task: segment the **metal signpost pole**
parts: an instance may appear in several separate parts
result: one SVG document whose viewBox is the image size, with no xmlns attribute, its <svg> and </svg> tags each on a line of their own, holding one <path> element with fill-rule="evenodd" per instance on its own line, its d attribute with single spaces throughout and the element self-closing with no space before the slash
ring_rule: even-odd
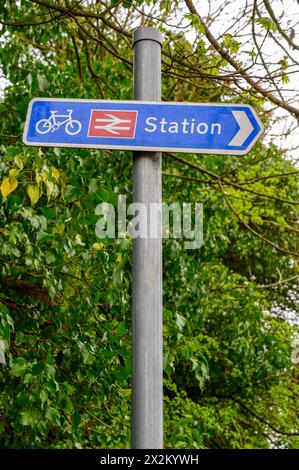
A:
<svg viewBox="0 0 299 470">
<path fill-rule="evenodd" d="M 147 237 L 133 239 L 133 369 L 132 392 L 132 448 L 137 449 L 159 449 L 163 447 L 163 351 L 162 328 L 162 220 L 161 207 L 150 220 L 150 206 L 154 203 L 162 203 L 161 152 L 134 152 L 133 161 L 133 202 L 145 205 L 147 216 Z M 150 27 L 141 27 L 133 35 L 134 61 L 134 100 L 161 101 L 161 34 L 157 29 Z M 149 232 L 151 223 L 151 228 L 158 228 L 158 236 L 151 238 Z"/>
</svg>

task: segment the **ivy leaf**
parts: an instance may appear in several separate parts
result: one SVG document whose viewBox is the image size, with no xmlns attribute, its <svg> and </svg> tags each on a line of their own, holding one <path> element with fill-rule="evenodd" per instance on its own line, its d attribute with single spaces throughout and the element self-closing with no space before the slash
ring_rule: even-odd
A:
<svg viewBox="0 0 299 470">
<path fill-rule="evenodd" d="M 22 170 L 24 166 L 21 155 L 19 154 L 17 155 L 16 155 L 14 159 L 14 164 L 19 168 L 17 169 Z"/>
<path fill-rule="evenodd" d="M 3 197 L 6 197 L 18 187 L 18 182 L 15 178 L 11 181 L 10 182 L 9 178 L 5 178 L 2 182 L 1 187 L 0 189 Z"/>
<path fill-rule="evenodd" d="M 31 203 L 32 208 L 38 201 L 40 197 L 40 194 L 39 187 L 37 186 L 30 185 L 28 189 L 28 193 Z"/>
<path fill-rule="evenodd" d="M 10 170 L 9 173 L 9 178 L 11 182 L 13 180 L 16 179 L 20 172 L 20 170 L 16 168 L 14 168 Z"/>
</svg>

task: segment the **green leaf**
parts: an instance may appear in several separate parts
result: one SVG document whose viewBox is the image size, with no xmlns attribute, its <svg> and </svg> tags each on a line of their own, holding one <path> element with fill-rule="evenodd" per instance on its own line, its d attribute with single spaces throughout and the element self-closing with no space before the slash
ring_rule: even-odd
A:
<svg viewBox="0 0 299 470">
<path fill-rule="evenodd" d="M 17 358 L 13 360 L 12 366 L 10 371 L 11 375 L 15 376 L 16 377 L 21 377 L 25 375 L 25 374 L 29 369 L 31 365 L 31 364 L 27 362 L 24 358 Z"/>
<path fill-rule="evenodd" d="M 48 421 L 50 421 L 51 424 L 59 426 L 60 424 L 60 415 L 57 409 L 53 408 L 54 407 L 49 407 L 46 411 L 45 416 Z"/>
<path fill-rule="evenodd" d="M 233 297 L 237 298 L 241 296 L 241 294 L 240 290 L 236 289 L 232 291 L 231 294 Z"/>
<path fill-rule="evenodd" d="M 75 430 L 78 428 L 81 422 L 81 420 L 80 413 L 76 410 L 74 410 L 72 421 L 74 431 Z"/>
<path fill-rule="evenodd" d="M 44 390 L 41 390 L 40 395 L 39 394 L 42 405 L 47 401 L 48 397 L 48 392 L 47 394 L 46 390 L 42 389 Z"/>
<path fill-rule="evenodd" d="M 47 383 L 47 390 L 51 393 L 55 394 L 58 390 L 59 389 L 58 385 L 55 381 L 51 380 L 50 379 Z"/>
<path fill-rule="evenodd" d="M 41 374 L 43 372 L 44 368 L 44 364 L 41 362 L 37 362 L 39 363 L 34 364 L 32 368 L 32 374 L 36 376 Z"/>
<path fill-rule="evenodd" d="M 21 422 L 23 426 L 32 426 L 35 422 L 35 416 L 33 412 L 29 411 L 25 411 L 21 413 Z"/>
<path fill-rule="evenodd" d="M 66 412 L 71 414 L 72 413 L 74 408 L 73 405 L 72 400 L 68 397 L 66 397 L 66 401 L 65 410 Z"/>
<path fill-rule="evenodd" d="M 275 22 L 270 19 L 272 18 L 266 17 L 261 17 L 255 20 L 256 23 L 261 25 L 262 26 L 266 29 L 272 32 L 276 32 L 277 28 L 277 26 Z"/>
</svg>

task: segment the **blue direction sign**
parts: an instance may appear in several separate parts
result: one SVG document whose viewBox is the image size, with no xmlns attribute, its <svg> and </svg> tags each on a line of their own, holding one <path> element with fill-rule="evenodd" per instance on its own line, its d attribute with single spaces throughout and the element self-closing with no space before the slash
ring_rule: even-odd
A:
<svg viewBox="0 0 299 470">
<path fill-rule="evenodd" d="M 253 108 L 247 105 L 233 104 L 213 104 L 160 102 L 115 101 L 43 98 L 36 98 L 30 102 L 24 131 L 23 140 L 25 144 L 37 146 L 70 147 L 78 147 L 131 150 L 162 151 L 240 155 L 247 154 L 263 132 L 263 126 Z"/>
</svg>

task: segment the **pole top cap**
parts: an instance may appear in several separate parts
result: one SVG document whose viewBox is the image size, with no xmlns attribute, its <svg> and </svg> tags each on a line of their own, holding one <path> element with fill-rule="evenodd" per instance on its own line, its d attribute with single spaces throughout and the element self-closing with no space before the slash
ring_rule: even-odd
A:
<svg viewBox="0 0 299 470">
<path fill-rule="evenodd" d="M 162 36 L 161 32 L 157 29 L 153 27 L 139 27 L 133 34 L 133 46 L 139 41 L 146 40 L 150 40 L 156 42 L 158 42 L 162 47 Z"/>
</svg>

